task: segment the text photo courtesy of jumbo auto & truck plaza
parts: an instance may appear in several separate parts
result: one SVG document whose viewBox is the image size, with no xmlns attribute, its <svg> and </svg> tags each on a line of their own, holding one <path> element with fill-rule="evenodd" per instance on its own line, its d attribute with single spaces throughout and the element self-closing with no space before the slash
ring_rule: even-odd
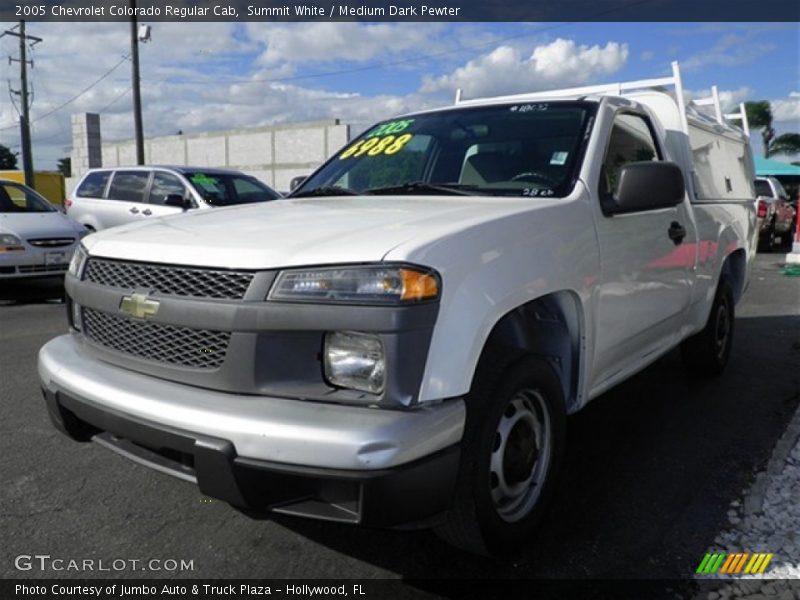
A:
<svg viewBox="0 0 800 600">
<path fill-rule="evenodd" d="M 778 0 L 490 2 L 435 0 L 400 2 L 51 1 L 0 4 L 3 94 L 0 104 L 0 505 L 0 598 L 507 598 L 800 598 L 800 224 L 799 5 Z"/>
</svg>

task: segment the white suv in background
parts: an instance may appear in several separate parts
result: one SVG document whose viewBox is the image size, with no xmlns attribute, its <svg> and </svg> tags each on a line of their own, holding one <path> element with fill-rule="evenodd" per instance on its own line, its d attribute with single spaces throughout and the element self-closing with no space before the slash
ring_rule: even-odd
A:
<svg viewBox="0 0 800 600">
<path fill-rule="evenodd" d="M 67 214 L 89 229 L 96 231 L 133 222 L 150 217 L 161 217 L 179 213 L 189 209 L 201 209 L 273 200 L 282 196 L 255 178 L 237 171 L 186 166 L 135 166 L 88 170 L 65 203 Z"/>
</svg>

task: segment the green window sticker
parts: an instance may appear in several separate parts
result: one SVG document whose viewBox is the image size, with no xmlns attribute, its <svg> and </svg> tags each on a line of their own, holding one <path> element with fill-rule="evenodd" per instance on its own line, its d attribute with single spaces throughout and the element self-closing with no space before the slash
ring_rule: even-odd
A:
<svg viewBox="0 0 800 600">
<path fill-rule="evenodd" d="M 193 175 L 191 179 L 193 183 L 200 185 L 212 186 L 217 184 L 217 179 L 208 176 L 204 174 L 197 174 Z"/>
<path fill-rule="evenodd" d="M 406 120 L 401 120 L 384 123 L 378 126 L 366 136 L 368 138 L 399 133 L 409 128 L 414 123 L 414 119 L 404 119 Z"/>
</svg>

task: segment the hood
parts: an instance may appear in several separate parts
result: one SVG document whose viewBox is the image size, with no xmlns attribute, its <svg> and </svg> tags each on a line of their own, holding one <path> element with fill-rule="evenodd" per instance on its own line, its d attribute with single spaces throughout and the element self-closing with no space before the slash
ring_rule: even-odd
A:
<svg viewBox="0 0 800 600">
<path fill-rule="evenodd" d="M 193 212 L 110 229 L 87 237 L 85 243 L 91 254 L 111 258 L 163 263 L 246 269 L 264 269 L 293 266 L 381 261 L 390 250 L 419 236 L 426 238 L 445 236 L 451 231 L 531 207 L 529 201 L 461 196 L 350 196 L 331 198 L 287 199 L 257 204 Z"/>
<path fill-rule="evenodd" d="M 0 213 L 0 231 L 13 234 L 23 239 L 58 237 L 78 237 L 84 228 L 61 212 L 56 210 L 55 212 L 37 213 Z"/>
</svg>

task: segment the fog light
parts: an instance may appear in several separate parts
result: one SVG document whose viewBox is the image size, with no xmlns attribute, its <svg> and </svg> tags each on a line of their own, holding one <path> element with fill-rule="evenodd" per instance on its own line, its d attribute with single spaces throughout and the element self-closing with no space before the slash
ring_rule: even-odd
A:
<svg viewBox="0 0 800 600">
<path fill-rule="evenodd" d="M 324 370 L 325 376 L 329 383 L 341 387 L 377 394 L 383 392 L 385 381 L 385 357 L 382 343 L 378 337 L 374 335 L 352 332 L 332 332 L 325 335 L 324 352 Z"/>
</svg>

